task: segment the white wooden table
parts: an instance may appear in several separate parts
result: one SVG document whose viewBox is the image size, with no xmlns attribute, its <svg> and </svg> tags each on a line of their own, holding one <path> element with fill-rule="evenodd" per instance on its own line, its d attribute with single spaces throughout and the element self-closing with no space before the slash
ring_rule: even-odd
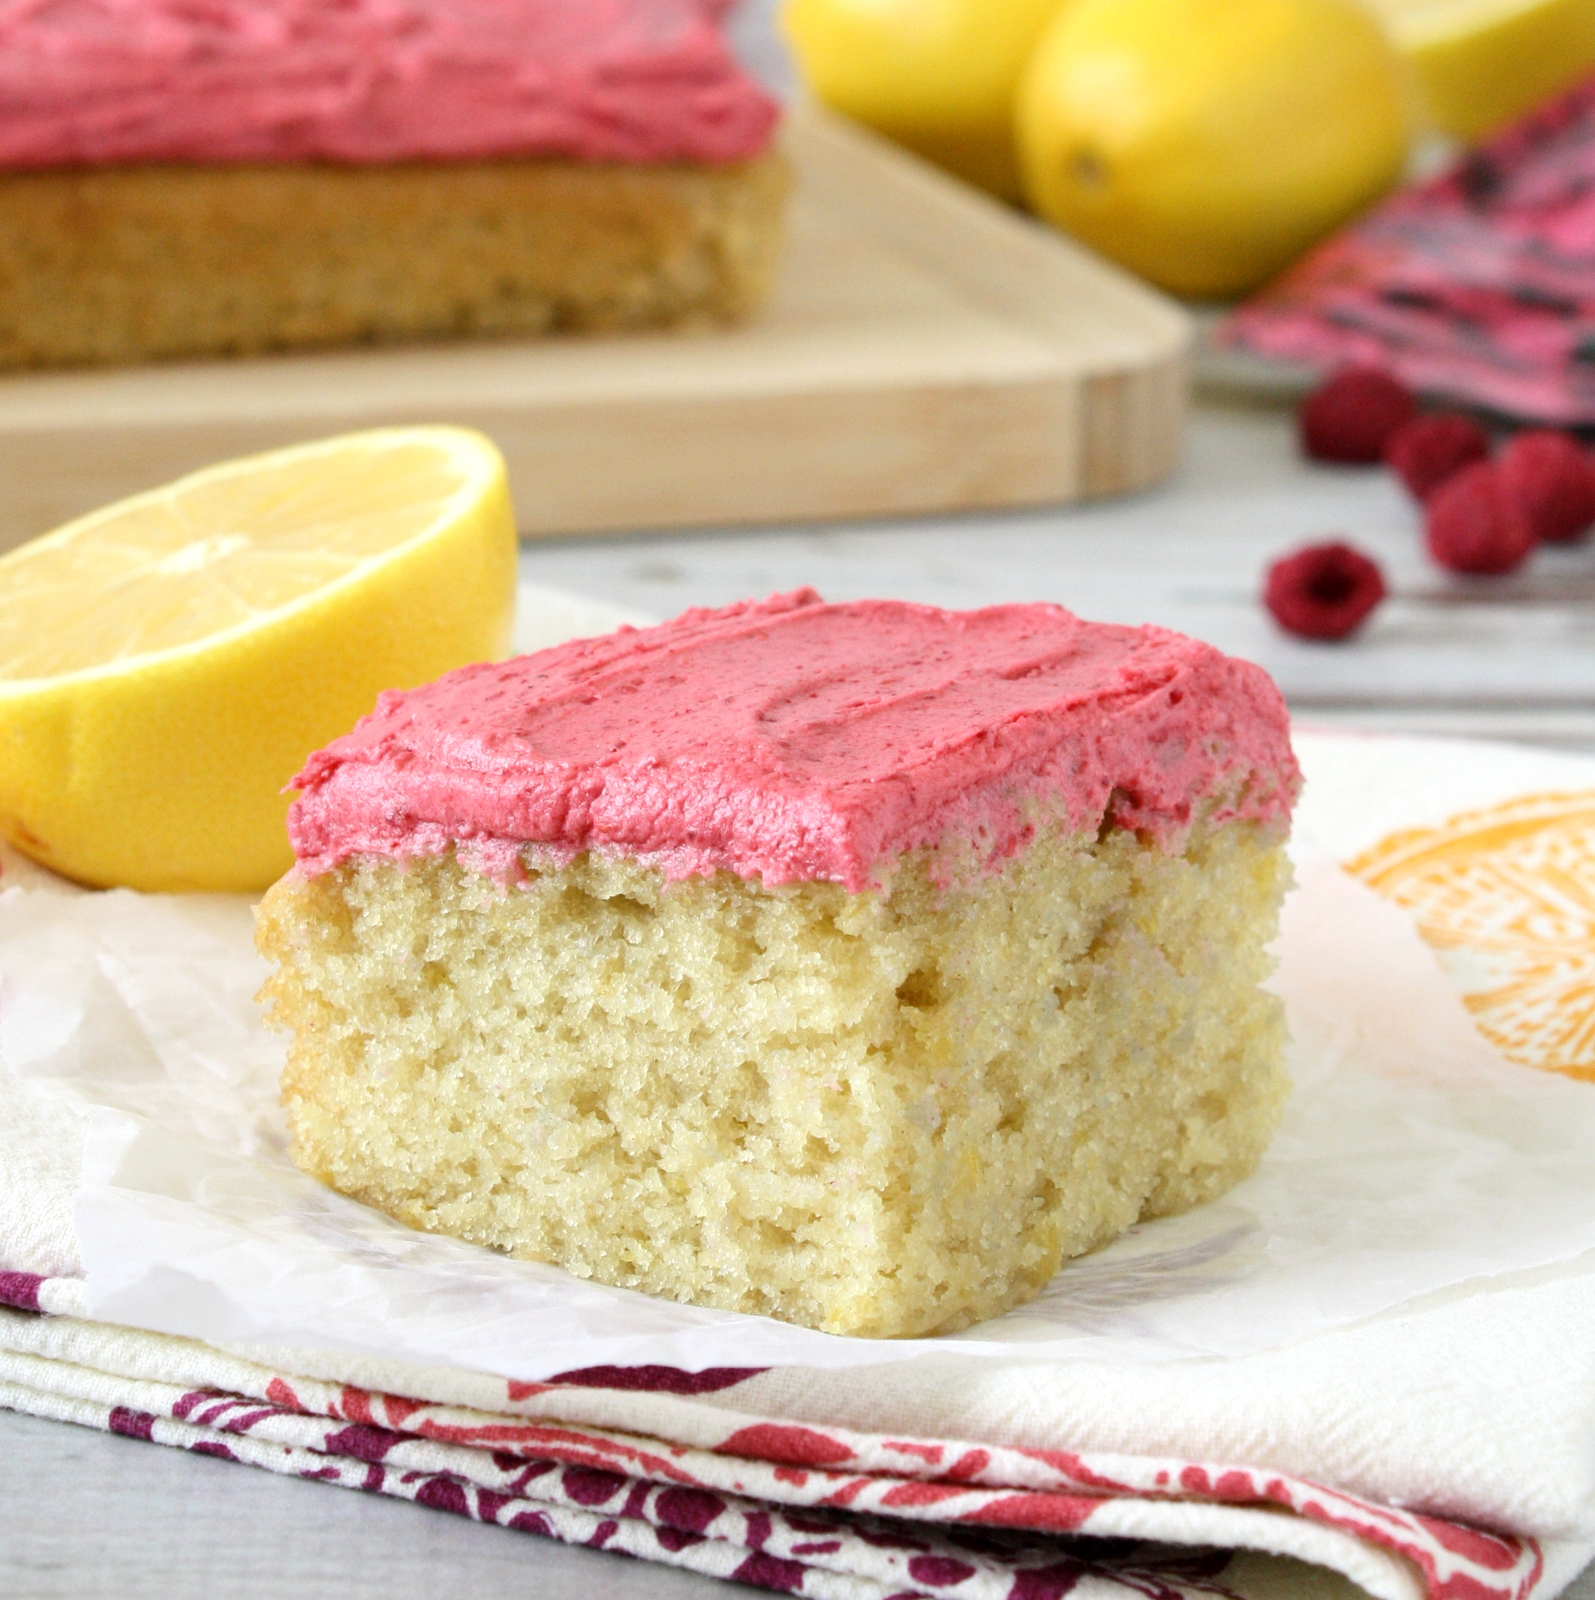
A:
<svg viewBox="0 0 1595 1600">
<path fill-rule="evenodd" d="M 1417 511 L 1398 482 L 1381 468 L 1320 467 L 1299 457 L 1288 412 L 1206 405 L 1195 409 L 1183 466 L 1172 482 L 1142 495 L 1067 509 L 875 524 L 571 541 L 530 546 L 523 557 L 523 576 L 540 583 L 589 593 L 655 616 L 812 583 L 827 598 L 890 596 L 957 608 L 1033 598 L 1054 600 L 1092 619 L 1173 626 L 1262 664 L 1276 676 L 1299 719 L 1315 724 L 1511 739 L 1595 751 L 1595 544 L 1539 551 L 1524 570 L 1507 579 L 1456 579 L 1435 569 L 1423 556 Z M 1306 643 L 1280 634 L 1257 600 L 1266 562 L 1304 541 L 1343 536 L 1381 561 L 1393 594 L 1358 638 L 1343 644 Z"/>
<path fill-rule="evenodd" d="M 1295 456 L 1288 417 L 1270 411 L 1203 409 L 1195 417 L 1185 466 L 1173 483 L 1137 498 L 1070 510 L 862 527 L 817 527 L 557 542 L 526 549 L 523 576 L 657 616 L 810 583 L 831 597 L 895 596 L 957 607 L 1036 597 L 1057 600 L 1091 617 L 1174 625 L 1263 663 L 1275 672 L 1302 718 L 1324 723 L 1485 735 L 1595 750 L 1595 545 L 1542 558 L 1525 577 L 1494 585 L 1446 583 L 1422 561 L 1411 506 L 1382 472 L 1312 468 Z M 0 1411 L 0 1598 L 50 1600 L 103 1595 L 125 1600 L 429 1599 L 529 1596 L 550 1600 L 715 1600 L 738 1591 L 606 1553 L 572 1549 L 412 1507 Z M 1255 599 L 1265 560 L 1303 539 L 1343 534 L 1384 561 L 1396 594 L 1359 641 L 1315 647 L 1280 637 Z M 1570 1591 L 1579 1600 L 1595 1600 L 1595 1572 Z M 1326 1584 L 1321 1600 L 1350 1591 Z"/>
</svg>

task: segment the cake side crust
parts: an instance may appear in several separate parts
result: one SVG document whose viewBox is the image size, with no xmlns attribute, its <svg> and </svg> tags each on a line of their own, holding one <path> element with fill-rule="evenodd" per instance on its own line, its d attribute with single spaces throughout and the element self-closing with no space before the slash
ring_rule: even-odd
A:
<svg viewBox="0 0 1595 1600">
<path fill-rule="evenodd" d="M 1021 854 L 948 890 L 921 857 L 904 860 L 887 889 L 856 892 L 822 881 L 769 887 L 725 873 L 673 882 L 639 861 L 594 851 L 509 888 L 445 855 L 418 860 L 358 859 L 317 877 L 290 874 L 260 907 L 259 944 L 279 967 L 265 989 L 275 1024 L 294 1031 L 283 1086 L 297 1161 L 329 1183 L 412 1224 L 682 1301 L 775 1316 L 834 1332 L 886 1337 L 955 1330 L 1034 1297 L 1066 1259 L 1108 1241 L 1141 1216 L 1175 1212 L 1222 1192 L 1255 1166 L 1285 1095 L 1281 1006 L 1260 988 L 1287 871 L 1277 827 L 1231 820 L 1195 825 L 1178 854 L 1112 826 L 1099 836 L 1044 824 Z"/>
<path fill-rule="evenodd" d="M 693 321 L 732 322 L 748 314 L 767 291 L 777 263 L 789 174 L 783 157 L 775 152 L 727 166 L 607 165 L 540 159 L 382 165 L 138 166 L 0 173 L 0 370 L 444 338 L 665 327 Z"/>
</svg>

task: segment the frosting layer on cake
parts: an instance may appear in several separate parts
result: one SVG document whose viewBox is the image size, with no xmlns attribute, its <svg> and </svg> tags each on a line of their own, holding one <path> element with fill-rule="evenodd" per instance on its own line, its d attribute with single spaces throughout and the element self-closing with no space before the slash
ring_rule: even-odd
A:
<svg viewBox="0 0 1595 1600">
<path fill-rule="evenodd" d="M 384 693 L 370 717 L 305 763 L 288 827 L 301 870 L 316 875 L 355 855 L 425 856 L 457 844 L 487 869 L 512 876 L 528 841 L 566 856 L 595 847 L 650 859 L 672 879 L 724 869 L 768 884 L 828 879 L 857 892 L 878 881 L 904 851 L 961 840 L 992 865 L 1025 847 L 1040 811 L 1088 831 L 1108 819 L 1177 848 L 1201 806 L 1215 822 L 1237 817 L 1283 825 L 1300 784 L 1281 695 L 1262 669 L 1171 631 L 1087 623 L 1053 604 L 1009 605 L 959 613 L 887 600 L 829 604 L 803 591 L 717 610 L 692 610 L 664 625 L 575 642 L 506 662 L 465 667 L 415 691 Z"/>
<path fill-rule="evenodd" d="M 724 163 L 748 158 L 764 150 L 778 114 L 775 103 L 739 68 L 716 23 L 723 6 L 710 0 L 335 0 L 14 0 L 0 7 L 0 166 L 19 168 L 140 163 L 383 162 L 545 155 L 592 161 Z"/>
</svg>

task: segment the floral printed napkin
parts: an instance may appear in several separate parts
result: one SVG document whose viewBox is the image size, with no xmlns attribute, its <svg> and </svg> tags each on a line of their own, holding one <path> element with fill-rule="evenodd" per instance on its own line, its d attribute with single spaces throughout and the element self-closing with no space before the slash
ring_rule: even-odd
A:
<svg viewBox="0 0 1595 1600">
<path fill-rule="evenodd" d="M 409 1500 L 441 1511 L 820 1600 L 929 1600 L 1055 1600 L 1065 1594 L 1168 1599 L 1242 1593 L 1223 1581 L 1232 1549 L 1251 1547 L 1334 1568 L 1386 1600 L 1515 1600 L 1546 1591 L 1546 1553 L 1538 1543 L 1401 1510 L 1268 1470 L 1174 1460 L 990 1447 L 942 1439 L 894 1438 L 805 1426 L 733 1409 L 757 1371 L 651 1367 L 573 1372 L 544 1385 L 471 1377 L 474 1405 L 439 1403 L 280 1370 L 169 1336 L 26 1313 L 48 1295 L 48 1281 L 29 1274 L 1 1274 L 0 1351 L 0 1405 L 294 1475 Z M 624 1430 L 593 1421 L 618 1412 L 628 1420 Z"/>
</svg>

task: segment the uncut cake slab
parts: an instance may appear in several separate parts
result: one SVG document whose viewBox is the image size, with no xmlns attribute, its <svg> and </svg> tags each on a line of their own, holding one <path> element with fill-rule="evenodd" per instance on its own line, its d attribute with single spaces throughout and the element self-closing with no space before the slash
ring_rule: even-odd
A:
<svg viewBox="0 0 1595 1600">
<path fill-rule="evenodd" d="M 0 544 L 12 544 L 103 503 L 219 459 L 359 427 L 445 418 L 485 430 L 506 454 L 524 536 L 1049 503 L 1143 487 L 1172 471 L 1183 432 L 1187 318 L 1179 309 L 1094 257 L 824 112 L 792 106 L 778 139 L 794 174 L 785 245 L 768 302 L 741 328 L 530 341 L 502 340 L 0 377 Z"/>
</svg>

